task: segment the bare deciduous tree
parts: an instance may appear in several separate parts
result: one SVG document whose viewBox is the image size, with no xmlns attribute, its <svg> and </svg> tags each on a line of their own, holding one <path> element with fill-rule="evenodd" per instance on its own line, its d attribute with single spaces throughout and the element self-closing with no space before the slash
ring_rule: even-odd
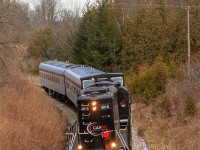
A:
<svg viewBox="0 0 200 150">
<path fill-rule="evenodd" d="M 15 2 L 15 0 L 1 0 L 0 3 L 0 63 L 4 65 L 2 66 L 5 66 L 4 61 L 6 56 L 7 57 L 11 55 L 11 53 L 9 50 L 13 49 L 10 47 L 12 47 L 20 41 L 26 31 L 28 23 L 28 18 L 27 13 L 29 9 L 27 4 L 26 4 Z"/>
<path fill-rule="evenodd" d="M 62 8 L 60 0 L 40 0 L 38 5 L 35 6 L 35 9 L 31 16 L 34 22 L 37 22 L 36 27 L 37 28 L 44 28 L 46 26 L 55 26 L 57 21 L 61 20 L 60 19 L 60 15 L 58 15 L 62 12 L 63 8 Z"/>
</svg>

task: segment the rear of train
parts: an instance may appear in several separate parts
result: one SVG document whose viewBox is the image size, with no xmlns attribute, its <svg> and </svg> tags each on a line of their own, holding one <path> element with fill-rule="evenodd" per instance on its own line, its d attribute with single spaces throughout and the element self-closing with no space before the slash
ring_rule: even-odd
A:
<svg viewBox="0 0 200 150">
<path fill-rule="evenodd" d="M 77 149 L 90 150 L 125 150 L 130 149 L 131 146 L 129 141 L 130 139 L 128 132 L 128 128 L 122 129 L 120 123 L 120 116 L 119 112 L 120 106 L 118 98 L 119 90 L 117 87 L 112 84 L 108 86 L 94 86 L 84 89 L 81 93 L 79 97 L 77 102 L 78 108 L 78 119 L 79 127 L 78 138 L 78 142 Z M 121 132 L 123 130 L 126 132 Z"/>
</svg>

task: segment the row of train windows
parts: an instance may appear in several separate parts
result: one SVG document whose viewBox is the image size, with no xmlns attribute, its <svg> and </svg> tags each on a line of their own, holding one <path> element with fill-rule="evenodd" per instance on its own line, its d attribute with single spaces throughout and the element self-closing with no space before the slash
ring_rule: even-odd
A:
<svg viewBox="0 0 200 150">
<path fill-rule="evenodd" d="M 60 78 L 55 76 L 44 73 L 41 72 L 40 75 L 40 77 L 53 82 L 60 84 L 61 82 Z"/>
<path fill-rule="evenodd" d="M 75 86 L 71 83 L 67 81 L 66 82 L 66 86 L 70 91 L 76 95 L 78 95 L 80 92 L 80 90 Z"/>
</svg>

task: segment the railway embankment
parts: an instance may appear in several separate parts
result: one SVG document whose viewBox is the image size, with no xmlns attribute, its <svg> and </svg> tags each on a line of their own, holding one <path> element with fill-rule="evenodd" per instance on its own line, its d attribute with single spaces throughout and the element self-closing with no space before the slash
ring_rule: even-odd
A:
<svg viewBox="0 0 200 150">
<path fill-rule="evenodd" d="M 14 64 L 12 64 L 13 68 L 10 69 L 9 67 L 1 71 L 0 82 L 0 149 L 10 150 L 35 149 L 39 150 L 46 149 L 62 149 L 65 138 L 65 133 L 64 133 L 66 121 L 55 106 L 54 104 L 48 96 L 33 87 L 24 80 L 20 73 L 18 74 Z"/>
</svg>

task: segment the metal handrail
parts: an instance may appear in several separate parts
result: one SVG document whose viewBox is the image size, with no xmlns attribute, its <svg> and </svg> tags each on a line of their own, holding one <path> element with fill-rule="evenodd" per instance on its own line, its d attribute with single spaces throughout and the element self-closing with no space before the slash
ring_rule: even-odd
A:
<svg viewBox="0 0 200 150">
<path fill-rule="evenodd" d="M 70 136 L 71 136 L 70 141 L 68 141 L 69 143 L 66 150 L 73 150 L 73 145 L 74 147 L 75 140 L 78 134 L 90 134 L 88 133 L 65 133 Z M 129 150 L 129 148 L 126 143 L 121 133 L 120 132 L 122 131 L 126 131 L 126 129 L 120 129 L 118 133 L 118 131 L 116 130 L 109 130 L 109 132 L 116 132 L 118 137 L 119 137 L 119 139 L 121 142 L 123 147 L 127 149 L 125 150 Z"/>
<path fill-rule="evenodd" d="M 75 122 L 69 129 L 66 134 L 67 136 L 67 141 L 66 150 L 72 150 L 74 144 L 74 140 L 75 141 L 78 130 L 78 125 L 77 127 L 78 123 L 76 120 Z"/>
<path fill-rule="evenodd" d="M 69 129 L 66 134 L 67 136 L 67 146 L 66 150 L 73 150 L 73 148 L 77 135 L 86 134 L 90 134 L 88 133 L 79 133 L 78 130 L 78 122 L 76 121 Z M 115 130 L 109 130 L 109 132 L 116 132 L 116 133 L 119 138 L 119 140 L 120 140 L 123 147 L 124 148 L 127 150 L 129 150 L 129 148 L 122 134 L 122 131 L 127 131 L 127 127 L 124 129 L 120 129 L 119 131 Z M 129 140 L 128 138 L 127 140 Z"/>
<path fill-rule="evenodd" d="M 123 147 L 127 149 L 128 150 L 129 150 L 129 148 L 124 139 L 121 133 L 121 131 L 128 131 L 125 129 L 121 129 L 120 128 L 119 133 L 116 131 L 118 135 L 119 136 L 121 141 L 122 141 Z M 128 139 L 127 138 L 127 140 L 128 140 Z"/>
</svg>

